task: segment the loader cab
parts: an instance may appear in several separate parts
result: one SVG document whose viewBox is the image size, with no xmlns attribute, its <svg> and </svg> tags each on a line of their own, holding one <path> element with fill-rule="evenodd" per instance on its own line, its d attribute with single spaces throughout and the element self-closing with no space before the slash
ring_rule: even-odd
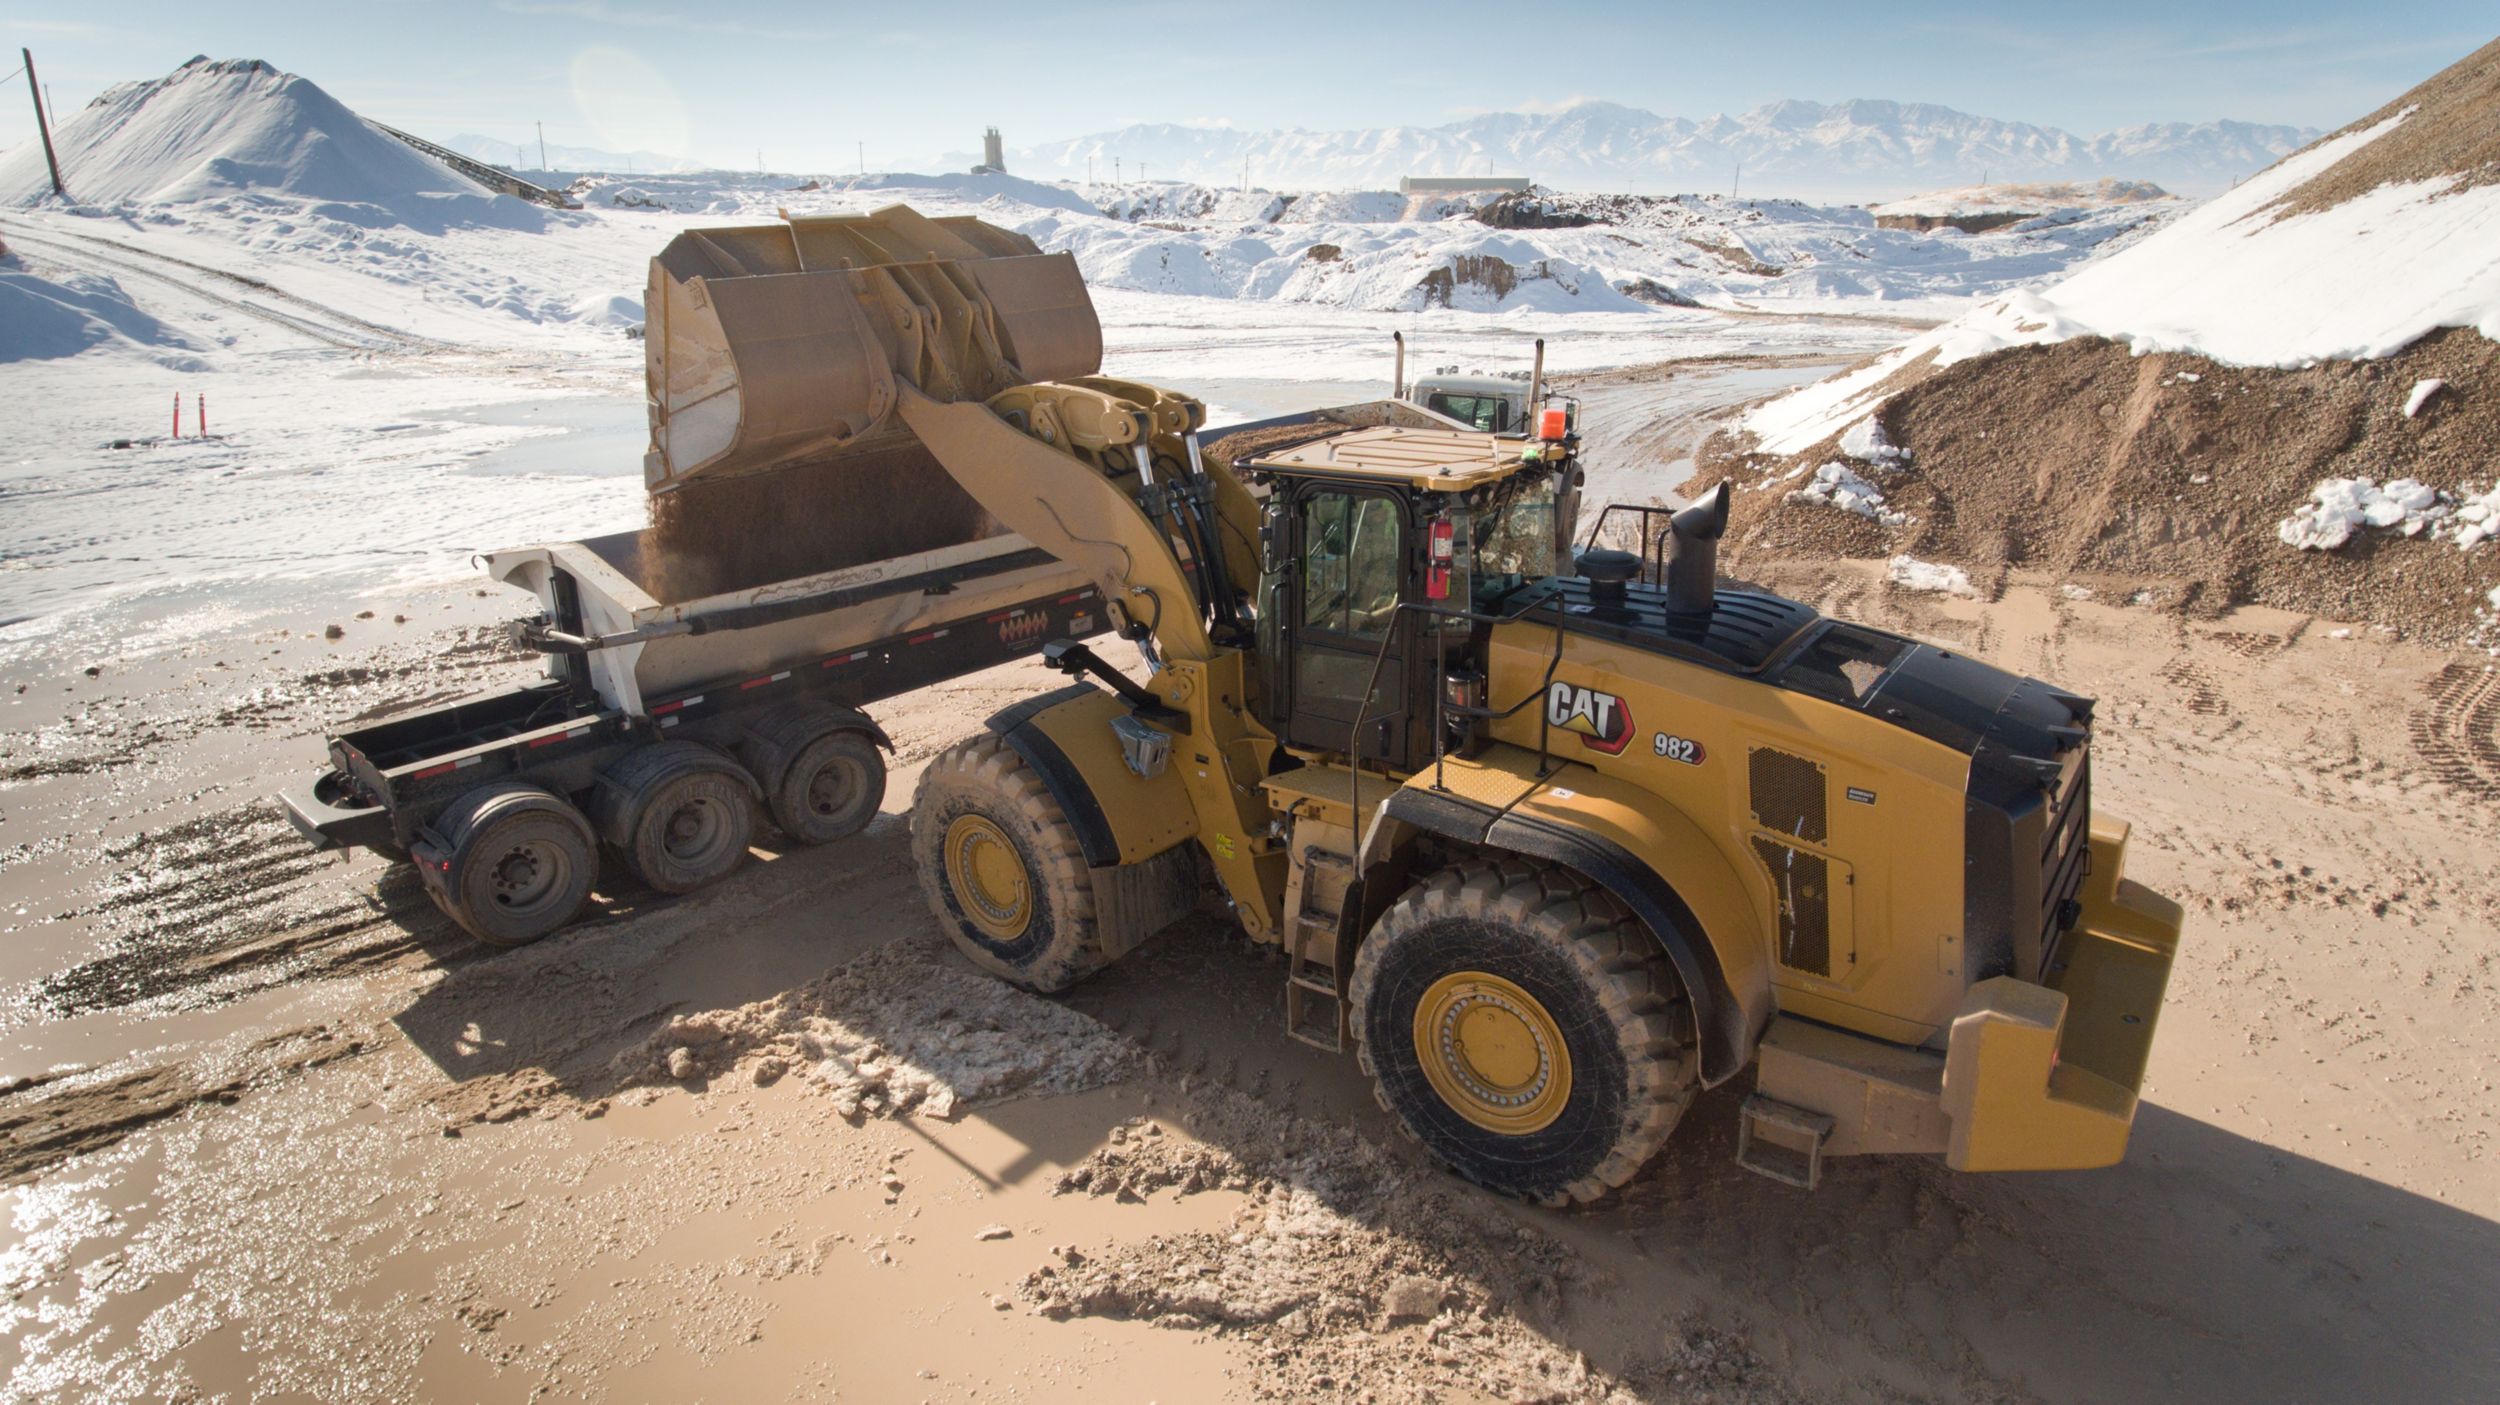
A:
<svg viewBox="0 0 2500 1405">
<path fill-rule="evenodd" d="M 1567 460 L 1488 435 L 1374 428 L 1241 466 L 1268 487 L 1259 608 L 1259 664 L 1270 725 L 1290 749 L 1347 756 L 1405 774 L 1430 761 L 1434 697 L 1450 675 L 1470 668 L 1471 624 L 1402 607 L 1484 612 L 1526 583 L 1553 574 L 1558 542 L 1568 538 L 1554 491 Z"/>
</svg>

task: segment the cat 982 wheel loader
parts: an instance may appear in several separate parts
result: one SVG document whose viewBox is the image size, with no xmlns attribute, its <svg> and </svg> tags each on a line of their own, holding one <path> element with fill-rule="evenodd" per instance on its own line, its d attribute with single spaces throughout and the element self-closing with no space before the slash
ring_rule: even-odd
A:
<svg viewBox="0 0 2500 1405">
<path fill-rule="evenodd" d="M 1578 437 L 1559 409 L 1508 436 L 1344 414 L 1267 423 L 1202 444 L 1203 405 L 1171 390 L 1097 376 L 1100 333 L 1066 256 L 996 256 L 996 232 L 959 227 L 969 252 L 868 269 L 855 262 L 655 282 L 654 349 L 747 387 L 750 422 L 681 426 L 723 442 L 817 435 L 827 451 L 906 435 L 1002 527 L 1092 577 L 1113 628 L 1144 654 L 1138 678 L 1070 639 L 1044 649 L 1071 685 L 1009 708 L 925 769 L 914 806 L 913 851 L 936 915 L 973 962 L 1027 989 L 1062 990 L 1198 908 L 1210 883 L 1248 936 L 1283 948 L 1286 1032 L 1358 1056 L 1390 1114 L 1456 1171 L 1489 1188 L 1555 1205 L 1623 1185 L 1664 1142 L 1698 1091 L 1756 1070 L 1737 1145 L 1746 1166 L 1810 1188 L 1834 1155 L 1925 1152 L 1967 1171 L 2097 1167 L 2122 1157 L 2181 926 L 2176 906 L 2121 877 L 2128 831 L 2090 805 L 2091 701 L 1958 654 L 1715 580 L 1727 488 L 1680 512 L 1633 511 L 1630 550 L 1572 550 Z M 797 247 L 865 244 L 920 217 L 899 209 L 846 220 L 794 220 Z M 744 338 L 721 312 L 770 323 L 799 361 Z M 655 486 L 698 480 L 702 466 L 654 454 Z M 670 405 L 655 403 L 655 442 L 671 444 Z"/>
</svg>

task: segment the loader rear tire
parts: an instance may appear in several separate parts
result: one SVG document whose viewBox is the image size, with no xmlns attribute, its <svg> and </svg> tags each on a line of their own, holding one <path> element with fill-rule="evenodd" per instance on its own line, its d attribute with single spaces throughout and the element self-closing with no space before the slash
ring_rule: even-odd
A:
<svg viewBox="0 0 2500 1405">
<path fill-rule="evenodd" d="M 931 910 L 960 950 L 977 966 L 1023 989 L 1047 994 L 1066 990 L 1107 964 L 1099 940 L 1093 881 L 1074 828 L 1035 772 L 996 735 L 986 733 L 957 745 L 928 764 L 917 789 L 912 812 L 912 852 Z"/>
<path fill-rule="evenodd" d="M 449 847 L 439 891 L 429 882 L 426 889 L 449 918 L 486 944 L 507 947 L 529 944 L 571 922 L 586 901 L 598 876 L 597 844 L 589 823 L 571 804 L 538 786 L 510 781 L 487 785 L 459 798 L 433 822 Z"/>
<path fill-rule="evenodd" d="M 859 728 L 856 718 L 819 705 L 777 714 L 753 732 L 742 749 L 742 759 L 763 789 L 773 821 L 789 839 L 816 846 L 845 838 L 865 828 L 880 811 L 887 784 L 886 765 L 874 737 Z"/>
<path fill-rule="evenodd" d="M 753 830 L 756 787 L 746 773 L 724 755 L 698 743 L 678 741 L 643 746 L 627 754 L 602 775 L 595 797 L 595 815 L 603 832 L 645 884 L 663 893 L 686 894 L 720 880 L 745 862 Z"/>
<path fill-rule="evenodd" d="M 1380 1101 L 1416 1139 L 1463 1177 L 1489 1189 L 1550 1206 L 1593 1201 L 1626 1184 L 1664 1143 L 1694 1095 L 1698 1072 L 1689 1002 L 1666 956 L 1634 915 L 1592 881 L 1567 869 L 1515 858 L 1467 861 L 1425 877 L 1400 898 L 1360 946 L 1350 989 L 1354 1034 Z"/>
</svg>

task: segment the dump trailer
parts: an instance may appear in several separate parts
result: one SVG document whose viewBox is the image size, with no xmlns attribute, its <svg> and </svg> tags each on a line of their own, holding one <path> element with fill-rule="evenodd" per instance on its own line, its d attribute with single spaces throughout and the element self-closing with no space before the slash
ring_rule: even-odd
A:
<svg viewBox="0 0 2500 1405">
<path fill-rule="evenodd" d="M 357 846 L 412 860 L 436 904 L 481 940 L 504 945 L 531 941 L 571 921 L 600 880 L 602 852 L 654 890 L 683 894 L 723 878 L 745 860 L 762 816 L 790 843 L 824 844 L 859 831 L 879 812 L 889 740 L 866 708 L 884 699 L 1029 654 L 1062 635 L 1100 633 L 1106 620 L 1097 591 L 1085 577 L 1008 535 L 690 599 L 666 598 L 635 532 L 489 553 L 487 575 L 535 595 L 540 613 L 514 627 L 517 639 L 547 656 L 547 676 L 531 683 L 391 716 L 331 735 L 325 768 L 282 798 L 293 824 L 317 847 Z"/>
</svg>

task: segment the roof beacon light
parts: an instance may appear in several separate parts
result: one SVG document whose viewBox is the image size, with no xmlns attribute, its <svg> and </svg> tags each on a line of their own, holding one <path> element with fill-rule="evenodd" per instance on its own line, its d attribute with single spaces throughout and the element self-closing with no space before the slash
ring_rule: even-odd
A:
<svg viewBox="0 0 2500 1405">
<path fill-rule="evenodd" d="M 1569 432 L 1568 412 L 1564 407 L 1544 408 L 1539 415 L 1539 439 L 1548 442 L 1558 442 L 1566 438 Z"/>
</svg>

